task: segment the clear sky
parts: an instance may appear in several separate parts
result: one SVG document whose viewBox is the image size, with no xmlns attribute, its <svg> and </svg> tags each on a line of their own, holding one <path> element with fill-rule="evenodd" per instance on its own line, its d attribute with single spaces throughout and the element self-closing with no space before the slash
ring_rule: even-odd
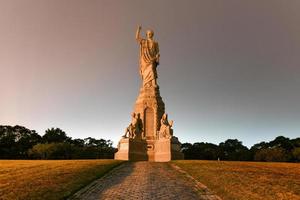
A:
<svg viewBox="0 0 300 200">
<path fill-rule="evenodd" d="M 253 0 L 249 1 L 229 0 L 185 0 L 153 0 L 147 1 L 133 0 L 0 0 L 0 125 L 22 125 L 37 131 L 42 135 L 47 128 L 58 127 L 74 138 L 84 138 L 88 136 L 113 140 L 115 146 L 130 121 L 130 117 L 141 83 L 138 71 L 138 46 L 134 38 L 137 25 L 142 24 L 144 34 L 147 28 L 153 29 L 160 46 L 161 60 L 158 70 L 158 81 L 169 118 L 174 120 L 174 134 L 183 142 L 207 142 L 218 143 L 230 138 L 237 138 L 248 146 L 261 141 L 269 141 L 280 135 L 292 138 L 300 137 L 300 0 Z"/>
</svg>

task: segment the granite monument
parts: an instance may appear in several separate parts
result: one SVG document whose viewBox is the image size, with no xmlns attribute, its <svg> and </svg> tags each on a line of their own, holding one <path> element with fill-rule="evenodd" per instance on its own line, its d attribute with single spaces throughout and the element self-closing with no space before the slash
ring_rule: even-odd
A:
<svg viewBox="0 0 300 200">
<path fill-rule="evenodd" d="M 166 162 L 172 159 L 183 159 L 183 155 L 180 151 L 180 143 L 177 138 L 173 134 L 173 120 L 168 121 L 168 116 L 165 112 L 165 105 L 160 94 L 159 87 L 157 83 L 157 67 L 159 63 L 160 56 L 158 43 L 153 39 L 154 33 L 151 29 L 146 32 L 146 38 L 140 37 L 141 26 L 139 26 L 136 32 L 136 40 L 139 45 L 139 71 L 142 81 L 142 83 L 139 94 L 135 103 L 134 110 L 131 121 L 127 128 L 118 145 L 118 150 L 115 154 L 115 159 L 122 160 L 128 160 L 135 161 L 144 160 L 162 162 Z"/>
</svg>

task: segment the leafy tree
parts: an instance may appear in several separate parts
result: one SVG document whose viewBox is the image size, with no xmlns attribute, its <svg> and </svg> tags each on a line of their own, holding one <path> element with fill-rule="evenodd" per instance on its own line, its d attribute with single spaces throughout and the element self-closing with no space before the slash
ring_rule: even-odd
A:
<svg viewBox="0 0 300 200">
<path fill-rule="evenodd" d="M 291 142 L 294 147 L 300 147 L 300 138 L 294 138 L 296 139 L 292 139 Z"/>
<path fill-rule="evenodd" d="M 292 152 L 293 158 L 294 160 L 299 162 L 300 160 L 300 147 L 295 147 L 297 148 L 294 148 Z"/>
<path fill-rule="evenodd" d="M 192 144 L 190 143 L 182 143 L 181 146 L 181 151 L 183 152 L 191 148 L 192 146 Z"/>
<path fill-rule="evenodd" d="M 116 149 L 112 147 L 112 142 L 109 140 L 100 139 L 98 140 L 94 138 L 83 139 L 68 140 L 67 142 L 38 144 L 28 151 L 31 158 L 38 159 L 82 159 L 109 158 L 113 158 L 115 153 Z M 85 143 L 84 141 L 89 141 Z"/>
<path fill-rule="evenodd" d="M 264 148 L 257 151 L 254 158 L 255 161 L 259 161 L 276 162 L 284 162 L 288 160 L 288 157 L 284 148 L 280 147 L 275 147 L 271 148 Z"/>
<path fill-rule="evenodd" d="M 296 138 L 291 140 L 289 138 L 282 136 L 278 136 L 273 140 L 269 142 L 263 142 L 256 144 L 252 147 L 251 148 L 252 155 L 254 160 L 261 161 L 299 161 L 295 155 L 294 156 L 294 152 L 295 148 L 300 147 L 300 138 Z M 279 155 L 273 155 L 277 153 Z M 271 155 L 266 155 L 269 154 Z"/>
<path fill-rule="evenodd" d="M 85 138 L 84 141 L 85 146 L 91 146 L 89 147 L 93 146 L 103 148 L 111 147 L 112 145 L 112 141 L 108 140 L 100 139 L 99 140 L 94 138 L 88 137 L 89 138 Z"/>
<path fill-rule="evenodd" d="M 187 159 L 193 159 L 192 153 L 193 154 L 192 150 L 191 150 L 193 145 L 190 143 L 182 143 L 181 146 L 181 151 L 184 155 L 184 158 Z"/>
<path fill-rule="evenodd" d="M 71 159 L 94 158 L 113 158 L 116 151 L 116 149 L 112 147 L 112 140 L 97 139 L 90 137 L 83 139 L 73 139 L 67 136 L 63 130 L 56 128 L 47 129 L 44 136 L 42 138 L 36 131 L 20 126 L 0 126 L 0 159 L 24 159 L 28 158 L 43 159 Z M 211 143 L 197 142 L 193 144 L 189 143 L 183 143 L 181 146 L 181 150 L 184 154 L 186 159 L 196 159 L 215 160 L 219 158 L 222 160 L 245 160 L 268 161 L 281 161 L 300 162 L 300 138 L 290 139 L 283 136 L 279 136 L 269 142 L 261 142 L 252 146 L 250 150 L 242 144 L 242 142 L 236 139 L 229 139 L 217 145 Z"/>
<path fill-rule="evenodd" d="M 29 154 L 32 158 L 45 159 L 68 159 L 72 158 L 72 155 L 74 150 L 71 144 L 67 143 L 48 143 L 44 144 L 38 144 L 34 146 L 30 151 L 29 149 Z"/>
<path fill-rule="evenodd" d="M 256 151 L 264 148 L 268 148 L 269 146 L 269 144 L 265 142 L 261 142 L 257 144 L 256 144 L 251 147 L 251 150 Z"/>
<path fill-rule="evenodd" d="M 46 143 L 61 143 L 66 142 L 71 140 L 71 138 L 67 137 L 66 133 L 62 130 L 58 128 L 50 128 L 52 129 L 48 129 L 45 131 L 45 135 L 42 138 L 43 142 Z"/>
<path fill-rule="evenodd" d="M 11 158 L 9 159 L 16 158 L 26 158 L 28 157 L 27 152 L 32 146 L 41 141 L 41 136 L 38 135 L 34 130 L 30 130 L 22 126 L 18 126 L 11 127 L 13 126 L 0 126 L 0 158 Z"/>
<path fill-rule="evenodd" d="M 218 157 L 218 146 L 214 144 L 210 143 L 205 143 L 201 142 L 203 143 L 193 143 L 195 144 L 186 143 L 182 144 L 181 149 L 182 147 L 182 152 L 184 153 L 185 159 L 195 159 L 212 160 L 216 160 Z"/>
<path fill-rule="evenodd" d="M 79 147 L 83 147 L 84 145 L 84 140 L 82 139 L 73 139 L 75 140 L 70 140 L 70 144 L 74 144 L 72 145 Z"/>
<path fill-rule="evenodd" d="M 250 148 L 251 158 L 251 160 L 254 160 L 255 155 L 258 151 L 262 149 L 269 148 L 269 144 L 265 142 L 261 142 L 259 143 L 258 143 L 254 145 Z"/>
<path fill-rule="evenodd" d="M 293 144 L 289 138 L 283 136 L 279 136 L 277 137 L 272 141 L 269 142 L 269 147 L 274 147 L 272 148 L 279 147 L 280 147 L 286 150 L 287 151 L 291 151 L 293 148 Z"/>
<path fill-rule="evenodd" d="M 251 154 L 249 150 L 246 146 L 242 145 L 242 142 L 236 139 L 229 139 L 219 144 L 220 152 L 220 158 L 223 160 L 251 160 Z"/>
<path fill-rule="evenodd" d="M 84 139 L 76 139 L 72 140 L 71 138 L 67 136 L 65 132 L 58 128 L 53 128 L 45 130 L 45 134 L 42 138 L 35 130 L 30 130 L 24 127 L 18 125 L 13 127 L 11 126 L 0 126 L 0 158 L 11 159 L 24 159 L 28 158 L 43 159 L 70 159 L 75 158 L 79 159 L 84 158 L 113 158 L 115 153 L 116 149 L 112 147 L 112 141 L 108 140 L 91 138 L 91 137 Z"/>
<path fill-rule="evenodd" d="M 89 158 L 93 157 L 94 158 L 113 158 L 114 154 L 116 150 L 112 146 L 112 141 L 108 140 L 100 139 L 99 140 L 94 138 L 89 137 L 84 139 L 84 149 L 83 147 L 81 156 Z"/>
</svg>

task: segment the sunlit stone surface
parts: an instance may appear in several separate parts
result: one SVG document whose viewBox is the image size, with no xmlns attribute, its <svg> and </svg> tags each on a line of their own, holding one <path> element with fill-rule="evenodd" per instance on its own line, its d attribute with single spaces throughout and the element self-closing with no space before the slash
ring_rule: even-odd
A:
<svg viewBox="0 0 300 200">
<path fill-rule="evenodd" d="M 135 103 L 134 110 L 131 121 L 118 145 L 118 151 L 115 155 L 115 159 L 122 160 L 133 160 L 131 161 L 145 160 L 161 162 L 166 162 L 172 159 L 183 159 L 183 155 L 180 151 L 180 143 L 177 138 L 173 134 L 173 128 L 172 130 L 173 120 L 168 121 L 168 116 L 165 112 L 165 106 L 160 94 L 159 87 L 157 84 L 157 73 L 156 69 L 159 64 L 159 60 L 160 56 L 158 43 L 153 38 L 154 33 L 150 30 L 147 31 L 146 39 L 140 38 L 140 33 L 141 27 L 138 27 L 136 34 L 136 39 L 140 47 L 140 56 L 139 60 L 140 66 L 140 72 L 142 83 L 139 94 Z"/>
</svg>

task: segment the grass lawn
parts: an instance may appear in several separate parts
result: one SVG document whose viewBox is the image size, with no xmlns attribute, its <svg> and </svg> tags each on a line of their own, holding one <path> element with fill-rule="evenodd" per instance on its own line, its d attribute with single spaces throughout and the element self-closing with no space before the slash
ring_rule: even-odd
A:
<svg viewBox="0 0 300 200">
<path fill-rule="evenodd" d="M 100 177 L 109 170 L 121 163 L 121 161 L 109 160 L 0 160 L 0 199 L 3 200 L 20 199 L 24 200 L 45 199 L 54 199 L 52 200 L 64 199 L 92 181 Z"/>
<path fill-rule="evenodd" d="M 276 163 L 254 162 L 247 162 L 205 161 L 199 161 L 183 160 L 181 161 L 172 161 L 177 165 L 183 169 L 199 181 L 204 184 L 218 195 L 225 200 L 300 200 L 300 163 Z"/>
</svg>

